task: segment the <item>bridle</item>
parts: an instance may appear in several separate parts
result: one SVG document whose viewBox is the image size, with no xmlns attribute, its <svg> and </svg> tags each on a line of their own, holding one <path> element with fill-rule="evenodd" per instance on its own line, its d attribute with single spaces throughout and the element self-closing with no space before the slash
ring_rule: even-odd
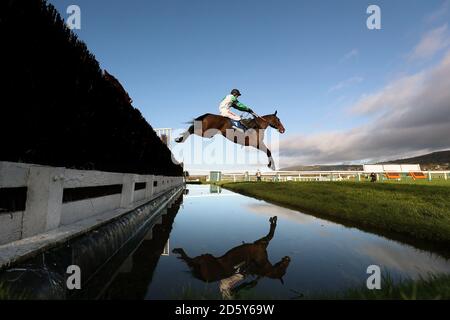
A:
<svg viewBox="0 0 450 320">
<path fill-rule="evenodd" d="M 278 128 L 272 124 L 272 123 L 260 116 L 254 112 L 251 113 L 251 114 L 267 123 L 271 128 L 278 130 Z"/>
</svg>

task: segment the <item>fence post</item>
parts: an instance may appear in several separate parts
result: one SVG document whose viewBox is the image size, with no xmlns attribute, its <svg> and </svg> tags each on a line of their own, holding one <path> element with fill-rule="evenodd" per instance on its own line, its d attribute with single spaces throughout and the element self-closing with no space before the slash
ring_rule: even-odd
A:
<svg viewBox="0 0 450 320">
<path fill-rule="evenodd" d="M 444 172 L 444 179 L 447 180 L 447 172 Z"/>
<path fill-rule="evenodd" d="M 431 172 L 428 172 L 428 181 L 432 181 L 432 179 Z"/>
<path fill-rule="evenodd" d="M 38 167 L 30 166 L 27 187 L 27 194 L 26 207 L 23 219 L 22 238 L 25 238 L 54 229 L 60 226 L 63 195 L 64 179 L 65 168 Z"/>
<path fill-rule="evenodd" d="M 132 174 L 124 174 L 123 179 L 122 191 L 121 198 L 121 208 L 129 208 L 132 204 L 134 201 L 134 188 L 136 177 L 136 175 Z"/>
<path fill-rule="evenodd" d="M 153 195 L 153 185 L 154 177 L 153 175 L 148 175 L 146 178 L 146 182 L 145 197 L 148 201 Z"/>
</svg>

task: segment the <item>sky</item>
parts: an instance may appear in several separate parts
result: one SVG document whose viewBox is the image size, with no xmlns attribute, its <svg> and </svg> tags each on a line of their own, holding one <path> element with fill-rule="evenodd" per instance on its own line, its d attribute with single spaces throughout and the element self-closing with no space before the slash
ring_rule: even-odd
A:
<svg viewBox="0 0 450 320">
<path fill-rule="evenodd" d="M 74 3 L 81 8 L 81 29 L 75 31 L 96 57 L 102 67 L 118 78 L 133 100 L 133 104 L 154 128 L 183 128 L 186 122 L 204 113 L 217 113 L 220 100 L 233 88 L 239 88 L 242 94 L 240 100 L 261 115 L 276 111 L 287 132 L 279 137 L 272 131 L 273 150 L 279 166 L 306 164 L 363 163 L 409 156 L 450 148 L 450 0 L 411 0 L 379 1 L 351 0 L 331 1 L 269 0 L 224 1 L 206 0 L 131 0 L 126 1 L 50 0 L 63 16 L 67 17 L 66 8 Z M 219 136 L 210 142 L 192 137 L 182 146 L 175 146 L 173 150 L 176 158 L 193 168 L 221 168 L 264 167 L 268 160 L 256 152 L 230 146 Z M 204 149 L 197 147 L 217 145 L 205 158 L 217 156 L 217 150 L 233 148 L 240 158 L 246 152 L 259 159 L 255 162 L 213 161 L 205 164 Z M 366 25 L 368 5 L 377 4 L 381 10 L 381 30 L 369 30 Z M 195 160 L 189 150 L 204 157 Z"/>
</svg>

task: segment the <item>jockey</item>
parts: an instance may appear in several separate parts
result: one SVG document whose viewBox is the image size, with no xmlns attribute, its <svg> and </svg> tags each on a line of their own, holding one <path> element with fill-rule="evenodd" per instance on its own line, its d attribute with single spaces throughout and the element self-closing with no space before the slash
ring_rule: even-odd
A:
<svg viewBox="0 0 450 320">
<path fill-rule="evenodd" d="M 237 115 L 233 113 L 230 109 L 232 107 L 241 111 L 252 113 L 254 111 L 245 105 L 243 103 L 239 102 L 237 98 L 241 95 L 238 89 L 233 89 L 230 94 L 225 97 L 220 103 L 219 108 L 221 115 L 230 119 L 232 123 L 232 127 L 236 129 L 245 131 L 246 127 L 240 122 L 241 118 Z"/>
</svg>

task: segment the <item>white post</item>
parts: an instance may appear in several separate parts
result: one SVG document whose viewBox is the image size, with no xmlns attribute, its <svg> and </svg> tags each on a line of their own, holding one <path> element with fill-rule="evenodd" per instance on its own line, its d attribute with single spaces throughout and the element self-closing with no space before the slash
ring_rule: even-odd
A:
<svg viewBox="0 0 450 320">
<path fill-rule="evenodd" d="M 448 173 L 444 172 L 444 179 L 447 180 L 447 174 Z"/>
<path fill-rule="evenodd" d="M 27 193 L 26 208 L 24 214 L 23 221 L 22 238 L 25 238 L 54 229 L 60 225 L 63 195 L 64 177 L 65 168 L 35 167 L 30 167 L 27 186 L 28 190 Z"/>
<path fill-rule="evenodd" d="M 146 177 L 146 181 L 145 198 L 148 200 L 152 198 L 153 194 L 153 185 L 154 177 L 153 175 L 149 175 Z"/>
<path fill-rule="evenodd" d="M 123 178 L 123 182 L 121 200 L 121 208 L 127 208 L 131 207 L 131 206 L 134 201 L 134 188 L 136 177 L 136 175 L 132 174 L 124 174 Z"/>
<path fill-rule="evenodd" d="M 159 194 L 162 189 L 161 180 L 160 176 L 154 176 L 154 180 L 156 184 L 156 187 L 154 187 L 154 194 Z"/>
</svg>

